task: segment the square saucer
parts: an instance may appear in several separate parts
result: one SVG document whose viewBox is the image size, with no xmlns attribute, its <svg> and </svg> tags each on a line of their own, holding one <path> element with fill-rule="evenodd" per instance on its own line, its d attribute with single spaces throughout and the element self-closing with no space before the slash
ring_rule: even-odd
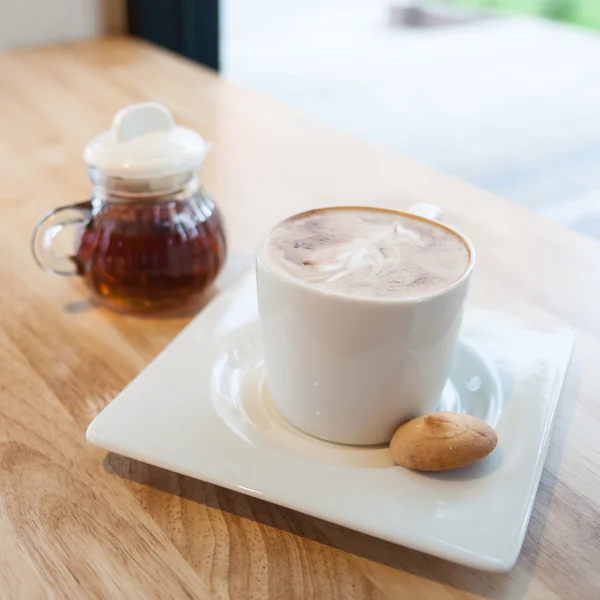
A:
<svg viewBox="0 0 600 600">
<path fill-rule="evenodd" d="M 470 567 L 499 572 L 511 569 L 520 552 L 545 460 L 553 418 L 573 347 L 573 334 L 568 330 L 526 323 L 498 312 L 468 308 L 449 379 L 438 409 L 473 414 L 489 422 L 498 431 L 499 445 L 491 455 L 473 466 L 441 473 L 418 473 L 394 466 L 386 447 L 353 447 L 324 442 L 298 431 L 281 418 L 271 402 L 264 373 L 254 271 L 248 269 L 236 283 L 209 304 L 121 394 L 99 414 L 86 431 L 88 442 L 107 450 L 265 500 Z"/>
</svg>

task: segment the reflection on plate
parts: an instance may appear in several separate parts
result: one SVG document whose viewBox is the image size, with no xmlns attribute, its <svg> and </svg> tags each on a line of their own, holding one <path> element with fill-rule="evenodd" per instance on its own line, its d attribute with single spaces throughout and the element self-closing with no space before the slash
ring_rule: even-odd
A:
<svg viewBox="0 0 600 600">
<path fill-rule="evenodd" d="M 343 445 L 317 439 L 293 427 L 277 411 L 271 399 L 267 383 L 258 322 L 252 322 L 242 327 L 230 338 L 231 343 L 215 361 L 211 381 L 211 399 L 218 414 L 232 431 L 249 444 L 257 436 L 278 450 L 295 454 L 306 459 L 351 467 L 383 468 L 395 466 L 386 446 L 372 447 Z M 502 394 L 499 376 L 492 362 L 485 357 L 484 350 L 462 338 L 457 347 L 449 379 L 441 397 L 438 410 L 472 414 L 496 426 L 500 418 Z"/>
</svg>

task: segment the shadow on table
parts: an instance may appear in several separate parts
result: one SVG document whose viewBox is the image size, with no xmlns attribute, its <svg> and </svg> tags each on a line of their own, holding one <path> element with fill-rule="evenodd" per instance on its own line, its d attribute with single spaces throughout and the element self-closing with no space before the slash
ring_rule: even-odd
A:
<svg viewBox="0 0 600 600">
<path fill-rule="evenodd" d="M 195 316 L 217 295 L 218 291 L 214 288 L 211 288 L 198 297 L 181 308 L 164 310 L 149 310 L 146 312 L 125 307 L 122 308 L 118 307 L 105 305 L 101 300 L 91 297 L 70 302 L 64 305 L 64 312 L 71 315 L 85 313 L 96 310 L 107 310 L 118 316 L 123 316 L 132 317 L 138 319 L 147 319 L 156 320 L 190 318 Z"/>
<path fill-rule="evenodd" d="M 556 473 L 560 464 L 571 422 L 581 374 L 572 366 L 569 388 L 563 391 L 556 418 L 556 425 L 523 551 L 514 569 L 505 575 L 477 571 L 433 557 L 255 498 L 247 496 L 115 454 L 108 454 L 104 464 L 108 471 L 127 480 L 165 492 L 205 507 L 222 511 L 233 519 L 247 519 L 264 526 L 263 536 L 273 535 L 273 531 L 286 532 L 317 544 L 326 545 L 359 559 L 363 559 L 430 582 L 431 588 L 423 581 L 423 591 L 428 598 L 440 592 L 436 584 L 450 586 L 459 591 L 492 599 L 500 598 L 519 600 L 526 596 L 531 580 L 531 575 L 540 559 L 540 545 L 544 535 L 548 512 L 557 484 Z M 538 572 L 544 571 L 544 587 L 560 595 L 567 592 L 561 572 L 551 566 L 560 558 L 550 554 L 551 565 L 543 564 Z M 363 574 L 368 570 L 376 574 L 377 565 L 357 566 L 366 587 L 376 589 L 387 598 L 385 581 L 389 581 L 389 573 L 383 575 L 382 584 L 373 584 L 372 579 Z M 244 535 L 238 521 L 229 523 L 227 527 L 230 536 Z M 408 590 L 412 585 L 398 578 L 396 593 L 406 584 Z M 144 494 L 142 487 L 133 490 L 143 503 Z M 146 507 L 152 515 L 152 505 Z M 279 537 L 273 544 L 280 543 Z"/>
</svg>

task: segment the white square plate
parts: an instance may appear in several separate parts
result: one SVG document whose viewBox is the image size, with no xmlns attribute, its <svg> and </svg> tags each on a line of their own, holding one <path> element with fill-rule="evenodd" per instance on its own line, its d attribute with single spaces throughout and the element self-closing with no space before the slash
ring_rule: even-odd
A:
<svg viewBox="0 0 600 600">
<path fill-rule="evenodd" d="M 86 437 L 92 444 L 132 458 L 286 506 L 311 515 L 468 566 L 493 571 L 506 571 L 514 565 L 523 541 L 545 459 L 553 417 L 573 347 L 573 336 L 569 330 L 534 326 L 495 312 L 469 309 L 449 380 L 440 402 L 440 409 L 471 413 L 488 421 L 496 428 L 500 444 L 488 458 L 471 467 L 435 474 L 412 472 L 393 465 L 387 448 L 341 446 L 314 439 L 288 425 L 273 409 L 265 382 L 258 322 L 254 271 L 247 271 L 239 282 L 212 302 L 90 425 Z"/>
</svg>

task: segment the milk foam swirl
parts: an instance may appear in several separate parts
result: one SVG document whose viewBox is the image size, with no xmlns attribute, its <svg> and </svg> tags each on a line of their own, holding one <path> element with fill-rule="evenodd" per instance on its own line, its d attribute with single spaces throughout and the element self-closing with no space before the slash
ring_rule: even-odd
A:
<svg viewBox="0 0 600 600">
<path fill-rule="evenodd" d="M 372 209 L 341 209 L 315 212 L 283 223 L 274 230 L 267 241 L 265 252 L 273 266 L 323 291 L 363 297 L 413 297 L 443 288 L 457 280 L 465 271 L 469 261 L 468 249 L 460 238 L 445 228 L 414 218 Z"/>
<path fill-rule="evenodd" d="M 316 283 L 332 283 L 355 275 L 357 270 L 361 271 L 364 284 L 380 276 L 397 271 L 402 259 L 402 244 L 398 242 L 403 238 L 409 240 L 414 244 L 423 246 L 424 242 L 419 234 L 404 227 L 400 222 L 381 226 L 356 237 L 345 245 L 328 247 L 315 251 L 310 260 L 315 263 L 314 268 L 315 276 L 308 275 L 306 280 Z"/>
</svg>

